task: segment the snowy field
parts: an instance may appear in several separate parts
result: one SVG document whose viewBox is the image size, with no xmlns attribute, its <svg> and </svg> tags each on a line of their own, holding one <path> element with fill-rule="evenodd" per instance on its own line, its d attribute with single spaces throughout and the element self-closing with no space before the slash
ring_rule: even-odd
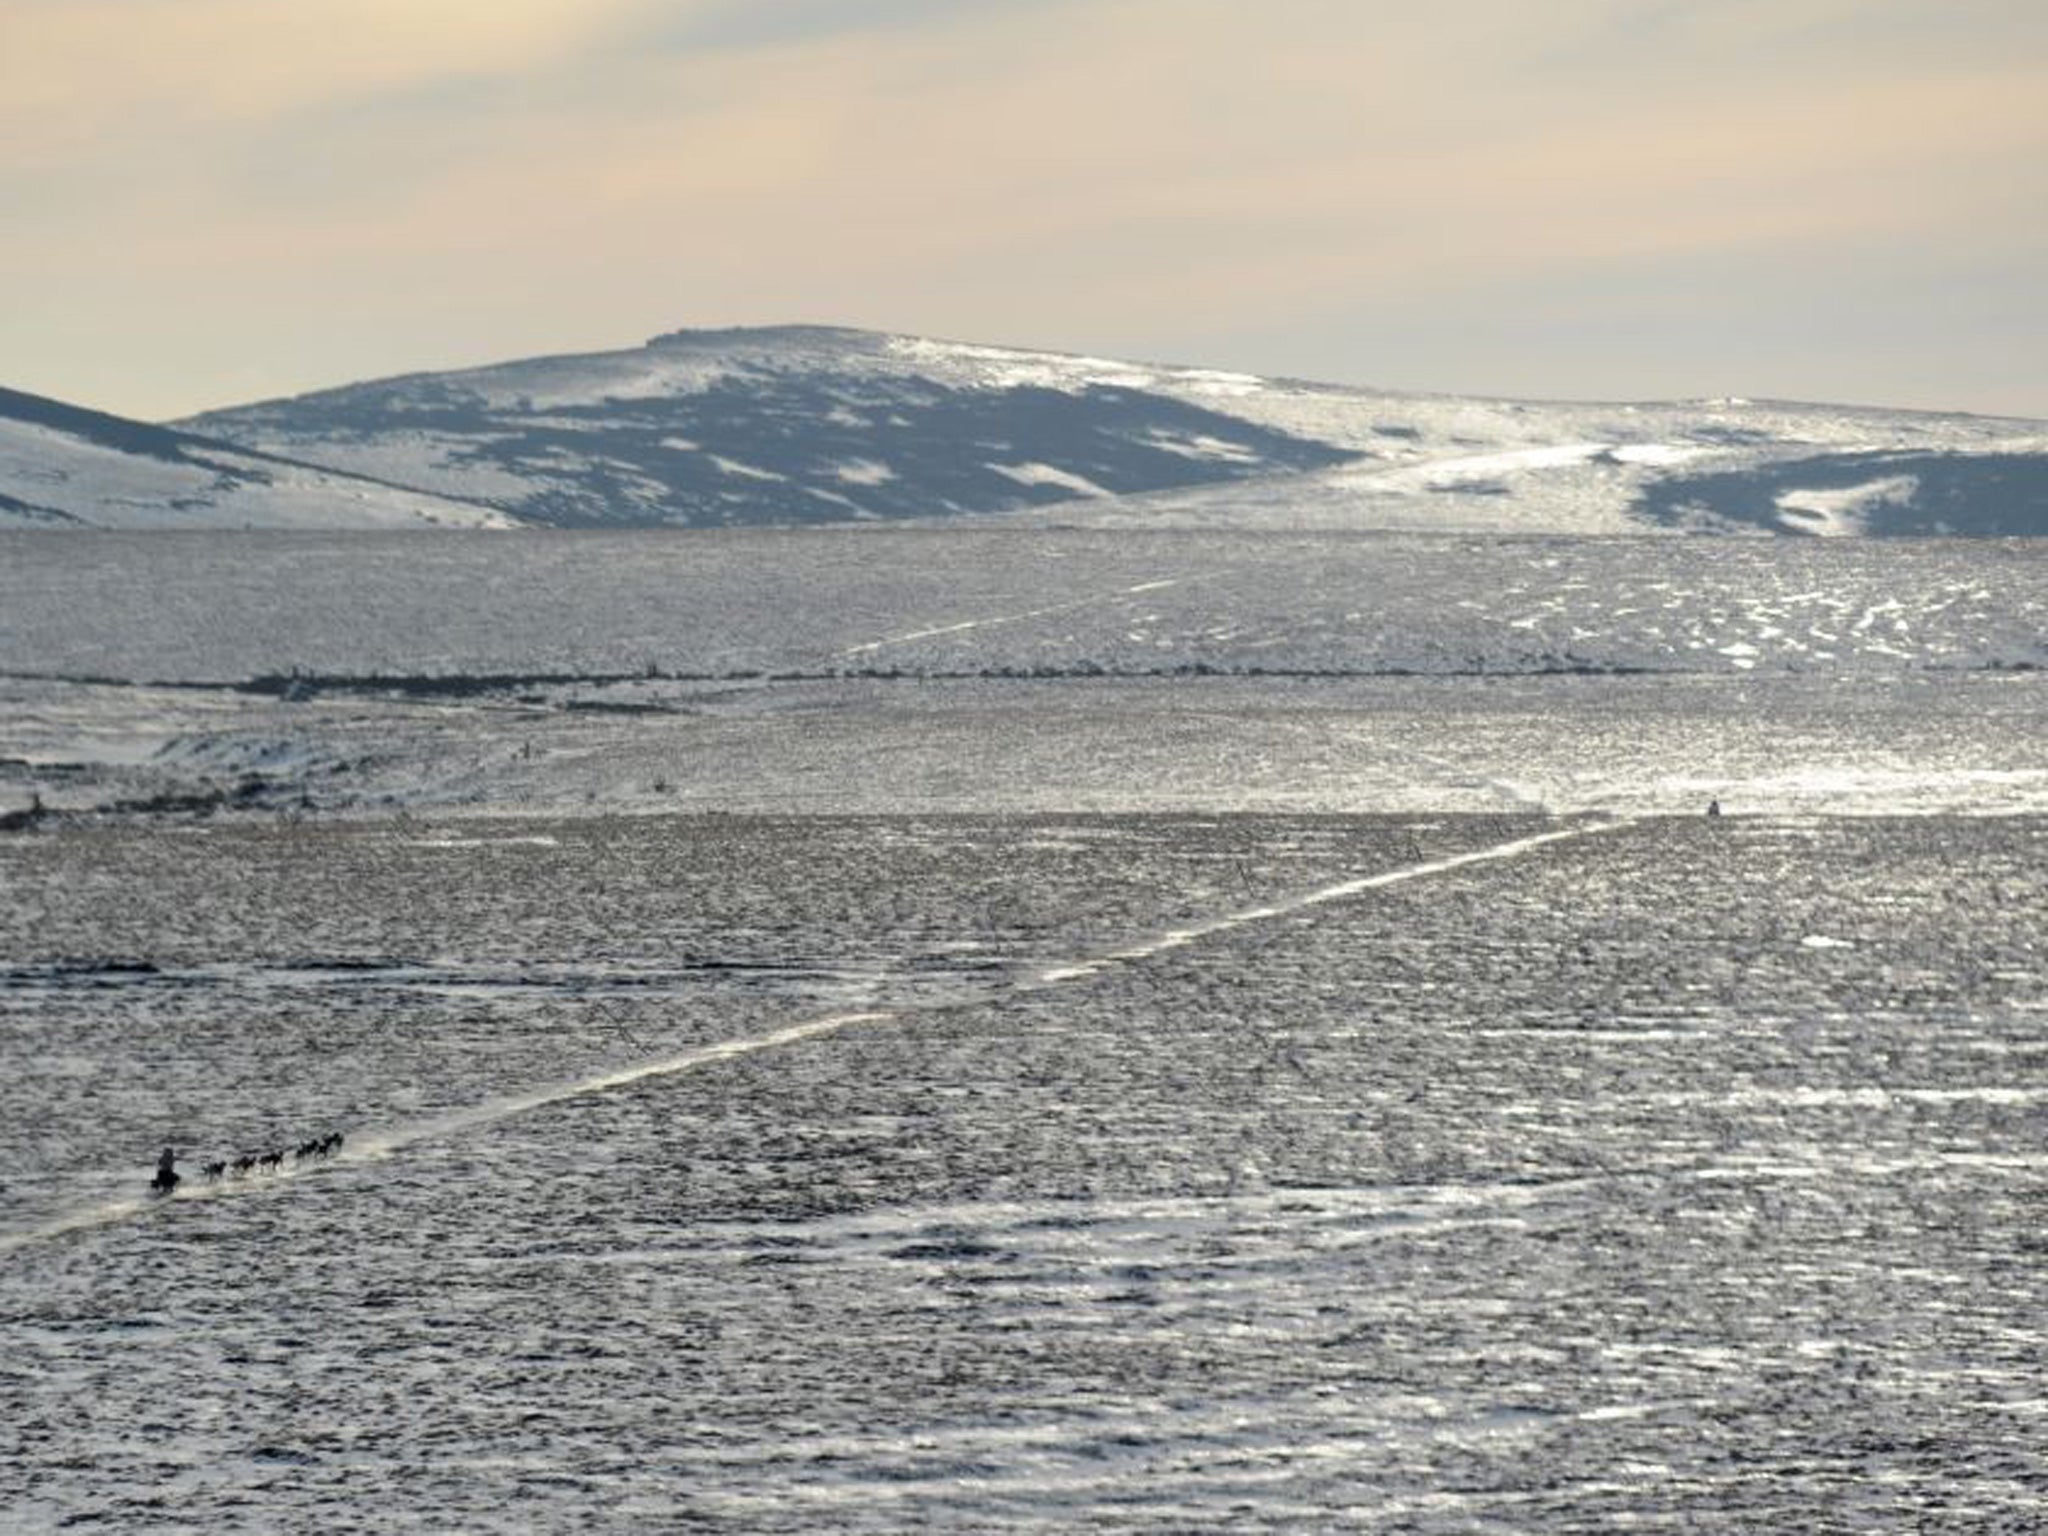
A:
<svg viewBox="0 0 2048 1536">
<path fill-rule="evenodd" d="M 1176 675 L 1195 668 L 1255 673 L 1880 672 L 2048 666 L 2048 565 L 2034 540 L 1829 541 L 1049 530 L 1004 526 L 628 533 L 229 535 L 13 534 L 0 543 L 0 671 L 145 681 L 235 681 L 271 672 L 547 675 L 919 672 Z"/>
<path fill-rule="evenodd" d="M 2048 568 L 2029 544 L 1974 541 L 1862 542 L 1099 533 L 985 529 L 694 534 L 239 536 L 15 535 L 0 560 L 0 813 L 30 802 L 71 809 L 205 797 L 260 812 L 810 810 L 1698 810 L 1714 795 L 1745 811 L 1892 813 L 2048 809 Z"/>
<path fill-rule="evenodd" d="M 275 1532 L 615 1530 L 2022 1531 L 2048 1522 L 2048 1341 L 2040 1317 L 2048 1087 L 2048 575 L 2021 545 L 924 530 L 672 536 L 10 536 L 0 546 L 0 933 L 0 1530 Z M 144 1188 L 166 1144 L 186 1176 L 169 1201 Z M 277 1165 L 206 1181 L 202 1164 L 270 1152 Z"/>
<path fill-rule="evenodd" d="M 2047 997 L 2040 936 L 2043 821 L 1233 817 L 661 818 L 100 830 L 10 848 L 0 1308 L 10 1345 L 0 1366 L 0 1502 L 21 1530 L 1048 1529 L 2028 1529 L 2048 1496 L 2040 1284 Z M 196 1162 L 340 1129 L 344 1153 L 204 1186 Z M 194 1182 L 170 1202 L 135 1198 L 158 1144 L 183 1147 Z"/>
</svg>

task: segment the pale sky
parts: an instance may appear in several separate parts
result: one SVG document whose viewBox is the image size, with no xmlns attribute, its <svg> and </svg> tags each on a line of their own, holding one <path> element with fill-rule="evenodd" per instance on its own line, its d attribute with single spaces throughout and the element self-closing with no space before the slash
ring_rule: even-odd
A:
<svg viewBox="0 0 2048 1536">
<path fill-rule="evenodd" d="M 1402 388 L 1593 399 L 1742 394 L 2048 415 L 2048 4 L 2041 0 L 521 0 L 0 0 L 0 384 L 151 418 L 393 373 L 622 346 L 677 327 L 811 321 Z"/>
</svg>

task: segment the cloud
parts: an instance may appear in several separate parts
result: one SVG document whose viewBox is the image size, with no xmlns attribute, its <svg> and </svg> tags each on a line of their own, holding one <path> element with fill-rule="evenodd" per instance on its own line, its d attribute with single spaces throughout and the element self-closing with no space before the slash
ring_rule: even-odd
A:
<svg viewBox="0 0 2048 1536">
<path fill-rule="evenodd" d="M 540 70 L 628 23 L 644 8 L 639 0 L 168 0 L 9 0 L 0 11 L 0 120 L 15 154 L 90 149 L 98 142 L 221 124 L 252 126 L 307 110 L 396 90 Z"/>
<path fill-rule="evenodd" d="M 965 8 L 956 0 L 765 0 L 706 0 L 681 7 L 661 24 L 649 26 L 646 35 L 674 51 L 713 52 L 770 48 L 853 34 L 968 25 L 1000 9 L 1008 13 L 1072 4 L 1075 0 L 1001 0 Z"/>
<path fill-rule="evenodd" d="M 637 0 L 411 0 L 6 0 L 0 88 L 44 91 L 44 150 L 0 172 L 0 195 L 29 210 L 0 249 L 0 282 L 37 279 L 70 302 L 150 311 L 196 306 L 259 345 L 289 332 L 308 386 L 347 375 L 318 355 L 388 337 L 391 369 L 566 341 L 601 342 L 695 321 L 813 318 L 1096 348 L 1128 343 L 1190 357 L 1184 337 L 1313 334 L 1393 293 L 1472 329 L 1530 285 L 1611 282 L 1646 294 L 1657 272 L 1707 264 L 1731 282 L 1746 262 L 1803 272 L 1881 252 L 1940 247 L 1954 271 L 2048 242 L 2048 116 L 2038 108 L 2048 8 L 1953 0 L 1975 29 L 1959 37 L 1919 0 L 1728 0 L 1709 7 L 1647 0 L 1465 0 L 1430 8 L 1324 0 L 1026 0 L 970 7 L 919 0 L 658 4 Z M 104 71 L 88 57 L 120 18 L 133 30 Z M 8 131 L 36 114 L 10 97 Z M 36 19 L 31 62 L 13 45 Z"/>
</svg>

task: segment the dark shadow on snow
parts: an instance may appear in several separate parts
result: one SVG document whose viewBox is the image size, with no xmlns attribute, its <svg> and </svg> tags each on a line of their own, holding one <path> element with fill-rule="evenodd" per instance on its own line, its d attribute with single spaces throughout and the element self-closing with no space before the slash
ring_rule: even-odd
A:
<svg viewBox="0 0 2048 1536">
<path fill-rule="evenodd" d="M 270 478 L 261 471 L 229 468 L 200 455 L 200 451 L 241 452 L 227 444 L 211 442 L 199 436 L 0 387 L 0 419 L 12 419 L 48 429 L 109 450 L 204 470 L 225 482 L 240 481 L 268 483 Z"/>
<path fill-rule="evenodd" d="M 1194 487 L 1259 475 L 1326 468 L 1361 456 L 1146 391 L 1100 386 L 1071 391 L 1036 387 L 958 388 L 928 380 L 811 370 L 746 373 L 686 394 L 570 405 L 490 404 L 462 382 L 424 376 L 333 391 L 207 417 L 209 431 L 287 436 L 292 454 L 318 459 L 321 442 L 356 445 L 420 431 L 457 440 L 443 464 L 500 470 L 526 478 L 536 490 L 494 503 L 524 518 L 557 526 L 788 524 L 1001 511 L 1072 500 L 1073 485 L 1023 482 L 995 466 L 1046 466 L 1116 494 Z"/>
<path fill-rule="evenodd" d="M 1646 486 L 1637 509 L 1652 521 L 1669 526 L 1693 526 L 1708 518 L 1788 534 L 1811 534 L 1819 520 L 1779 505 L 1779 497 L 1799 491 L 1839 492 L 1882 481 L 1909 478 L 1915 483 L 1910 494 L 1869 505 L 1860 518 L 1866 533 L 1881 537 L 1956 535 L 1980 537 L 2035 537 L 2048 535 L 2048 455 L 1903 451 L 1828 454 L 1734 471 L 1673 475 Z"/>
</svg>

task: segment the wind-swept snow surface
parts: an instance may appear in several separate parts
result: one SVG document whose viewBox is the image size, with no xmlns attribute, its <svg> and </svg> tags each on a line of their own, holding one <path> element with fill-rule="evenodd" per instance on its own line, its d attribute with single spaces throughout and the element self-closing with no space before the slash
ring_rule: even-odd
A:
<svg viewBox="0 0 2048 1536">
<path fill-rule="evenodd" d="M 1719 531 L 2024 534 L 2048 532 L 2048 428 L 2041 423 L 1722 399 L 1644 405 L 1543 403 L 1394 394 L 1221 372 L 814 327 L 670 333 L 635 349 L 396 378 L 205 414 L 187 424 L 243 444 L 501 508 L 528 521 L 566 526 L 779 524 L 1013 513 L 1100 526 L 1290 527 L 1616 533 L 1672 528 Z M 1814 520 L 1796 515 L 1800 500 L 1841 487 L 1842 460 L 1898 458 L 1851 483 L 1912 478 L 1876 517 Z"/>
<path fill-rule="evenodd" d="M 34 803 L 81 815 L 121 807 L 293 815 L 466 808 L 481 811 L 807 810 L 1688 809 L 1718 796 L 1752 811 L 2008 811 L 2048 806 L 2048 570 L 2021 541 L 1703 540 L 1056 530 L 977 526 L 600 534 L 99 536 L 16 534 L 0 571 L 0 815 Z"/>
<path fill-rule="evenodd" d="M 421 1532 L 697 1528 L 784 1532 L 1326 1530 L 1473 1532 L 2034 1529 L 2043 1492 L 2039 1240 L 2044 980 L 2037 956 L 2042 820 L 1654 820 L 1563 838 L 1543 818 L 1218 816 L 690 817 L 314 825 L 36 837 L 10 853 L 0 966 L 0 1330 L 0 1502 L 10 1530 Z M 209 1186 L 198 1163 L 343 1127 L 346 1155 Z M 194 1189 L 152 1202 L 141 1190 L 160 1146 L 179 1148 Z"/>
<path fill-rule="evenodd" d="M 680 532 L 7 534 L 0 585 L 0 1526 L 216 1533 L 693 1528 L 791 1532 L 1384 1529 L 1389 1532 L 2025 1528 L 2043 1498 L 2039 1266 L 2048 985 L 2039 932 L 2048 880 L 2048 569 L 2024 541 L 1609 537 L 1188 528 L 942 524 Z M 1582 421 L 1558 441 L 1463 445 L 1446 475 L 1508 484 L 1702 466 L 1664 424 L 1637 450 Z M 1913 470 L 1865 466 L 1771 489 L 1771 506 L 1869 524 Z M 785 469 L 732 449 L 718 474 L 773 489 Z M 866 453 L 836 483 L 861 492 L 903 461 Z M 157 1199 L 146 1180 L 167 1146 L 190 1182 Z M 272 1163 L 209 1181 L 204 1167 L 266 1153 Z M 343 1131 L 339 1156 L 287 1153 Z"/>
</svg>

